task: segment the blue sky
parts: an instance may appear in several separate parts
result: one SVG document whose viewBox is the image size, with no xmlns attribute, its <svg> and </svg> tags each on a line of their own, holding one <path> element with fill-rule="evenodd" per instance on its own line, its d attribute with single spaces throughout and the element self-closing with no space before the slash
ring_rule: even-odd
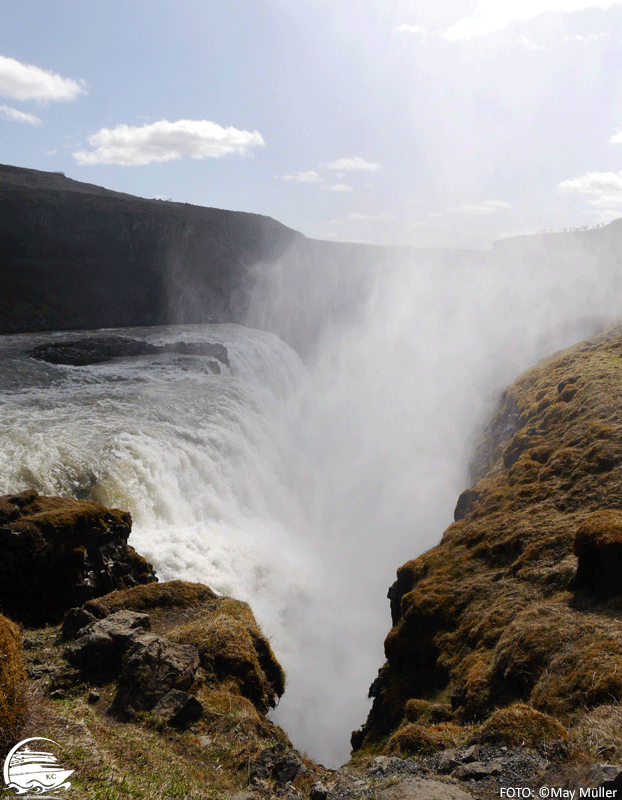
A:
<svg viewBox="0 0 622 800">
<path fill-rule="evenodd" d="M 0 7 L 0 162 L 49 171 L 62 171 L 69 177 L 137 195 L 267 214 L 313 238 L 431 246 L 478 246 L 508 234 L 597 225 L 622 215 L 622 2 L 579 0 L 359 0 L 107 0 L 4 0 Z"/>
</svg>

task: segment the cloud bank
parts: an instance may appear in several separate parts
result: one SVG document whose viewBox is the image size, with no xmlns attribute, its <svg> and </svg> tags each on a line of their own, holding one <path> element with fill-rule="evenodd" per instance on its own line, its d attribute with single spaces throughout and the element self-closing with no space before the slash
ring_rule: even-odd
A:
<svg viewBox="0 0 622 800">
<path fill-rule="evenodd" d="M 120 124 L 113 129 L 103 128 L 87 139 L 93 150 L 76 150 L 73 155 L 77 162 L 84 165 L 113 164 L 129 166 L 142 165 L 179 159 L 185 156 L 197 159 L 221 157 L 234 152 L 245 155 L 251 147 L 266 145 L 260 133 L 241 130 L 232 127 L 224 128 L 214 122 L 203 120 L 179 120 L 172 123 L 164 119 L 157 122 L 137 127 Z"/>
<path fill-rule="evenodd" d="M 32 65 L 23 64 L 12 58 L 0 56 L 0 95 L 22 101 L 28 100 L 47 101 L 72 101 L 86 92 L 77 81 L 70 78 L 64 78 L 59 75 Z"/>
</svg>

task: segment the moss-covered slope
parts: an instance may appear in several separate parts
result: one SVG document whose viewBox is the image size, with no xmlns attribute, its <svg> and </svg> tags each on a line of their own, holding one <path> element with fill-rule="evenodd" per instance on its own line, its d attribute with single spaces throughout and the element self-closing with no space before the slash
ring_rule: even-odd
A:
<svg viewBox="0 0 622 800">
<path fill-rule="evenodd" d="M 503 394 L 498 412 L 481 433 L 472 470 L 473 484 L 458 500 L 455 523 L 448 528 L 438 546 L 401 567 L 390 593 L 393 626 L 385 641 L 386 662 L 370 690 L 375 702 L 364 728 L 352 735 L 355 748 L 383 741 L 392 734 L 388 749 L 409 740 L 405 727 L 414 725 L 423 708 L 443 707 L 443 724 L 483 725 L 479 732 L 515 741 L 518 726 L 498 725 L 500 709 L 513 707 L 513 718 L 531 726 L 531 710 L 547 715 L 548 727 L 539 721 L 543 739 L 564 730 L 578 743 L 590 720 L 612 718 L 610 729 L 603 728 L 603 753 L 620 751 L 620 739 L 611 733 L 620 721 L 616 709 L 622 698 L 622 426 L 622 326 L 618 325 L 601 335 L 556 354 L 526 372 Z"/>
</svg>

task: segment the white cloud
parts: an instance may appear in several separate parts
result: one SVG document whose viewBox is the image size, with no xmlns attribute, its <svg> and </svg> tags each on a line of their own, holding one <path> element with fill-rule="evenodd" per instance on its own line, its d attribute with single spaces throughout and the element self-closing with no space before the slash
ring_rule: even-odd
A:
<svg viewBox="0 0 622 800">
<path fill-rule="evenodd" d="M 444 36 L 451 41 L 466 39 L 488 34 L 506 27 L 513 22 L 530 19 L 548 11 L 572 12 L 595 7 L 605 9 L 622 2 L 622 0 L 502 0 L 479 0 L 474 15 L 460 20 L 446 30 Z"/>
<path fill-rule="evenodd" d="M 24 64 L 10 57 L 0 56 L 0 95 L 22 101 L 27 100 L 49 101 L 47 100 L 64 101 L 75 100 L 79 95 L 86 92 L 78 82 L 70 78 L 64 78 L 59 75 L 32 65 Z"/>
<path fill-rule="evenodd" d="M 574 192 L 607 195 L 615 195 L 622 192 L 622 173 L 606 172 L 591 172 L 579 177 L 561 182 L 558 187 L 563 192 Z"/>
<path fill-rule="evenodd" d="M 281 179 L 286 180 L 293 180 L 301 182 L 320 182 L 325 180 L 319 176 L 317 172 L 313 170 L 310 170 L 305 172 L 299 172 L 293 175 L 285 175 L 281 176 Z"/>
<path fill-rule="evenodd" d="M 20 111 L 6 105 L 0 105 L 0 115 L 4 116 L 8 120 L 31 124 L 36 126 L 42 124 L 41 119 L 33 115 L 26 113 Z"/>
<path fill-rule="evenodd" d="M 609 139 L 609 143 L 622 143 L 622 131 L 614 135 Z"/>
<path fill-rule="evenodd" d="M 332 233 L 328 233 L 321 236 L 322 239 L 336 239 L 338 238 L 338 234 L 334 232 L 330 232 Z"/>
<path fill-rule="evenodd" d="M 352 158 L 342 158 L 328 164 L 322 165 L 327 169 L 342 171 L 362 170 L 363 171 L 375 172 L 382 166 L 378 163 L 368 162 L 360 157 L 354 157 Z"/>
<path fill-rule="evenodd" d="M 172 160 L 187 156 L 198 159 L 210 157 L 219 157 L 235 152 L 246 154 L 249 148 L 265 144 L 261 135 L 257 132 L 238 130 L 232 127 L 224 128 L 216 123 L 205 120 L 180 120 L 173 122 L 162 120 L 136 128 L 121 123 L 113 129 L 103 128 L 87 139 L 93 150 L 79 150 L 72 153 L 78 163 L 87 165 L 100 164 L 141 165 Z"/>
<path fill-rule="evenodd" d="M 403 24 L 395 28 L 395 32 L 416 33 L 424 35 L 425 31 L 418 25 L 413 25 Z"/>
<path fill-rule="evenodd" d="M 358 213 L 353 213 L 349 214 L 348 218 L 349 220 L 366 221 L 392 221 L 395 217 L 394 213 L 390 211 L 386 211 L 375 215 L 371 215 Z"/>
<path fill-rule="evenodd" d="M 426 211 L 425 216 L 429 217 L 440 218 L 443 216 L 443 212 L 427 212 Z"/>
<path fill-rule="evenodd" d="M 497 212 L 497 211 L 511 207 L 510 202 L 489 200 L 480 205 L 472 205 L 462 204 L 457 207 L 451 207 L 444 210 L 448 213 L 452 213 L 474 215 L 489 215 Z"/>
<path fill-rule="evenodd" d="M 338 192 L 346 192 L 353 191 L 353 187 L 345 184 L 337 184 L 323 187 L 325 189 Z"/>
</svg>

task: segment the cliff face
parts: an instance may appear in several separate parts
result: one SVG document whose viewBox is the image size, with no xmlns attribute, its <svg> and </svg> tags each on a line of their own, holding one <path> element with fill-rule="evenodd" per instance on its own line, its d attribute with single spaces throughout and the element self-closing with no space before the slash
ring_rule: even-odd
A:
<svg viewBox="0 0 622 800">
<path fill-rule="evenodd" d="M 622 326 L 618 325 L 597 337 L 552 356 L 523 374 L 502 396 L 498 412 L 481 433 L 472 469 L 473 485 L 458 498 L 454 523 L 446 530 L 439 545 L 401 567 L 389 592 L 393 625 L 384 643 L 387 661 L 369 690 L 375 701 L 365 726 L 353 734 L 354 748 L 387 743 L 388 750 L 428 747 L 435 733 L 439 744 L 468 735 L 508 744 L 558 739 L 583 749 L 589 731 L 599 730 L 598 757 L 621 755 L 619 702 L 622 698 L 622 426 Z M 436 722 L 422 739 L 420 720 Z"/>
<path fill-rule="evenodd" d="M 63 175 L 0 165 L 0 273 L 4 282 L 0 301 L 0 329 L 1 333 L 50 329 L 115 327 L 183 322 L 229 321 L 235 318 L 235 308 L 248 267 L 263 259 L 277 257 L 296 240 L 304 237 L 269 218 L 256 215 L 139 198 L 67 179 Z"/>
</svg>

